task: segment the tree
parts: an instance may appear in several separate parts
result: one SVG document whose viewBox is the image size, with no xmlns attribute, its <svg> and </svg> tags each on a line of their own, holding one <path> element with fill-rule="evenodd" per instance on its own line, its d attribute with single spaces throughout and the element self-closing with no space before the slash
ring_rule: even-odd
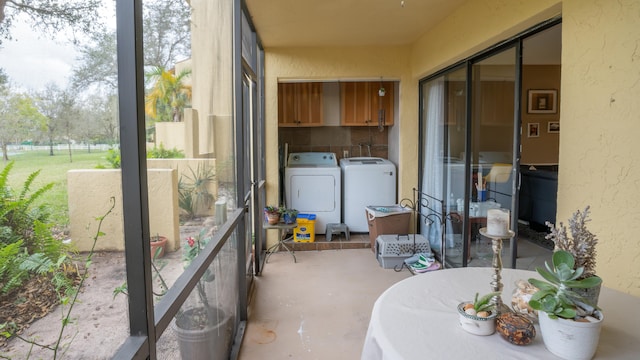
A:
<svg viewBox="0 0 640 360">
<path fill-rule="evenodd" d="M 74 98 L 70 92 L 64 91 L 54 84 L 49 84 L 43 91 L 38 94 L 35 102 L 39 112 L 43 115 L 40 127 L 48 141 L 50 149 L 50 156 L 54 156 L 53 147 L 54 143 L 64 131 L 63 135 L 69 135 L 72 127 L 70 117 L 74 116 L 75 110 L 75 103 Z M 67 141 L 72 141 L 68 137 Z"/>
<path fill-rule="evenodd" d="M 31 27 L 53 39 L 60 31 L 70 30 L 75 39 L 76 32 L 91 33 L 101 26 L 99 11 L 103 2 L 99 0 L 66 0 L 62 1 L 44 0 L 0 0 L 0 45 L 3 39 L 12 40 L 10 29 L 15 20 L 29 18 Z"/>
<path fill-rule="evenodd" d="M 160 66 L 164 68 L 169 68 L 178 61 L 190 57 L 190 8 L 186 0 L 155 0 L 153 1 L 145 1 L 143 8 L 143 34 L 144 60 L 145 66 Z"/>
<path fill-rule="evenodd" d="M 114 93 L 117 89 L 117 57 L 116 36 L 116 32 L 104 32 L 91 35 L 90 40 L 90 45 L 79 46 L 80 58 L 80 62 L 78 66 L 74 67 L 71 81 L 73 88 L 77 90 L 90 88 L 93 85 L 99 88 L 103 88 L 107 93 Z"/>
<path fill-rule="evenodd" d="M 8 153 L 8 144 L 12 142 L 18 142 L 24 139 L 33 130 L 36 120 L 41 116 L 35 107 L 32 100 L 28 95 L 19 93 L 13 93 L 8 86 L 0 86 L 0 146 L 2 150 L 2 157 L 5 162 L 9 160 Z"/>
<path fill-rule="evenodd" d="M 143 2 L 143 34 L 144 66 L 148 68 L 157 66 L 168 68 L 177 62 L 190 57 L 190 8 L 185 0 L 149 0 Z M 77 89 L 84 89 L 92 85 L 102 86 L 109 91 L 116 91 L 117 84 L 116 31 L 109 32 L 97 32 L 92 34 L 88 45 L 80 46 L 80 66 L 74 68 L 72 82 Z"/>
<path fill-rule="evenodd" d="M 117 120 L 117 114 L 114 114 L 114 110 L 113 106 L 114 100 L 117 100 L 115 96 L 107 98 L 97 95 L 93 95 L 84 100 L 80 109 L 78 118 L 82 122 L 82 126 L 76 126 L 74 134 L 75 138 L 88 144 L 88 150 L 90 153 L 91 144 L 100 142 L 112 144 L 117 141 L 117 131 L 118 127 Z"/>
<path fill-rule="evenodd" d="M 191 87 L 185 84 L 184 79 L 192 74 L 190 70 L 182 70 L 176 77 L 175 70 L 166 70 L 161 67 L 156 67 L 146 75 L 149 82 L 153 81 L 154 84 L 151 90 L 145 97 L 145 111 L 154 121 L 166 121 L 170 120 L 177 122 L 182 121 L 182 111 L 186 106 L 190 104 L 191 96 Z"/>
</svg>

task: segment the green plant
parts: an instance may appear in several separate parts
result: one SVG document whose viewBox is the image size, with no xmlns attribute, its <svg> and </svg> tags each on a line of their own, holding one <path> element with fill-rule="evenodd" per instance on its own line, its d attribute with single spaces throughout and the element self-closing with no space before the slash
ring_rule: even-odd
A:
<svg viewBox="0 0 640 360">
<path fill-rule="evenodd" d="M 118 149 L 112 148 L 107 151 L 106 160 L 111 166 L 111 167 L 115 169 L 119 169 L 121 166 L 121 157 L 120 150 Z"/>
<path fill-rule="evenodd" d="M 178 184 L 178 203 L 180 208 L 187 212 L 188 217 L 192 218 L 196 216 L 199 209 L 209 208 L 215 200 L 215 196 L 209 192 L 208 186 L 215 178 L 214 169 L 205 165 L 199 165 L 195 171 L 189 166 L 190 175 L 180 176 Z"/>
<path fill-rule="evenodd" d="M 547 281 L 531 278 L 527 281 L 539 289 L 530 299 L 529 304 L 533 309 L 546 312 L 550 318 L 555 319 L 559 317 L 567 319 L 575 319 L 579 310 L 581 314 L 591 314 L 596 308 L 587 302 L 582 296 L 571 290 L 571 288 L 580 289 L 592 288 L 601 284 L 601 279 L 595 276 L 579 279 L 584 271 L 584 267 L 579 267 L 575 268 L 575 260 L 572 254 L 563 250 L 558 250 L 553 253 L 552 260 L 552 267 L 545 261 L 545 269 L 537 266 L 536 271 Z"/>
<path fill-rule="evenodd" d="M 40 170 L 33 172 L 28 176 L 23 185 L 21 190 L 17 193 L 9 186 L 8 180 L 9 174 L 15 163 L 10 161 L 0 173 L 0 243 L 7 245 L 20 240 L 24 240 L 24 245 L 31 254 L 35 246 L 34 241 L 34 226 L 35 222 L 46 223 L 50 214 L 44 205 L 36 206 L 34 202 L 53 187 L 54 183 L 49 183 L 31 192 L 31 188 L 40 172 Z"/>
<path fill-rule="evenodd" d="M 500 292 L 492 292 L 479 297 L 479 293 L 475 293 L 474 303 L 473 301 L 474 310 L 478 313 L 482 311 L 491 311 L 495 309 L 495 304 L 491 300 L 492 298 L 501 294 Z"/>
<path fill-rule="evenodd" d="M 286 224 L 291 224 L 295 222 L 299 213 L 298 209 L 287 208 L 283 210 L 282 210 L 281 214 Z"/>
<path fill-rule="evenodd" d="M 154 121 L 172 121 L 177 122 L 182 121 L 182 112 L 185 107 L 189 106 L 191 99 L 191 86 L 186 83 L 186 79 L 191 75 L 191 69 L 186 69 L 181 71 L 176 75 L 174 69 L 167 70 L 160 66 L 156 66 L 145 74 L 148 81 L 153 82 L 153 86 L 145 97 L 145 112 Z"/>
<path fill-rule="evenodd" d="M 14 243 L 6 245 L 0 245 L 0 294 L 6 294 L 18 287 L 28 278 L 29 274 L 20 268 L 20 265 L 28 255 L 22 247 L 22 239 Z"/>
<path fill-rule="evenodd" d="M 70 277 L 68 269 L 74 266 L 69 266 L 67 256 L 60 256 L 55 262 L 50 259 L 43 253 L 34 254 L 25 259 L 20 265 L 21 270 L 41 275 L 48 274 L 51 276 L 52 282 L 58 294 L 58 299 L 61 306 L 61 324 L 56 341 L 52 344 L 45 344 L 39 343 L 35 340 L 25 338 L 18 334 L 16 324 L 11 322 L 6 322 L 0 325 L 0 331 L 2 335 L 8 338 L 13 336 L 34 346 L 49 350 L 53 353 L 52 359 L 57 359 L 60 352 L 69 346 L 73 340 L 74 336 L 71 337 L 71 341 L 63 346 L 62 342 L 65 337 L 65 329 L 72 322 L 71 315 L 73 309 L 78 300 L 78 296 L 86 280 L 89 276 L 88 268 L 90 268 L 98 239 L 105 235 L 101 230 L 102 224 L 105 218 L 112 212 L 115 207 L 115 198 L 112 196 L 110 207 L 103 216 L 95 218 L 98 223 L 97 229 L 93 237 L 93 243 L 85 261 L 85 267 L 87 270 L 82 274 L 74 273 L 78 274 L 79 280 L 75 286 L 75 277 Z"/>
<path fill-rule="evenodd" d="M 299 212 L 297 209 L 287 208 L 281 211 L 282 216 L 283 215 L 296 216 L 300 213 Z"/>
<path fill-rule="evenodd" d="M 595 276 L 596 254 L 595 248 L 598 241 L 595 235 L 587 229 L 586 224 L 589 220 L 589 213 L 590 207 L 587 205 L 583 212 L 577 210 L 569 220 L 569 228 L 572 236 L 568 235 L 566 227 L 560 222 L 558 228 L 549 222 L 545 223 L 550 228 L 550 233 L 545 238 L 554 241 L 555 246 L 555 250 L 561 250 L 566 251 L 572 254 L 575 260 L 575 267 L 584 267 L 584 272 L 579 279 Z"/>
<path fill-rule="evenodd" d="M 491 312 L 495 310 L 496 305 L 491 301 L 493 297 L 498 296 L 502 293 L 498 292 L 491 292 L 480 297 L 478 292 L 475 295 L 474 301 L 471 303 L 466 303 L 463 308 L 466 314 L 474 316 L 483 317 L 489 316 Z"/>
<path fill-rule="evenodd" d="M 270 206 L 265 206 L 264 211 L 268 213 L 278 214 L 282 215 L 283 214 L 287 211 L 287 208 L 283 205 L 276 206 L 272 205 L 268 205 Z M 292 209 L 290 210 L 294 210 L 296 209 Z"/>
<path fill-rule="evenodd" d="M 157 147 L 155 146 L 151 149 L 147 149 L 147 158 L 185 158 L 184 152 L 175 148 L 171 149 L 165 149 L 162 143 Z"/>
</svg>

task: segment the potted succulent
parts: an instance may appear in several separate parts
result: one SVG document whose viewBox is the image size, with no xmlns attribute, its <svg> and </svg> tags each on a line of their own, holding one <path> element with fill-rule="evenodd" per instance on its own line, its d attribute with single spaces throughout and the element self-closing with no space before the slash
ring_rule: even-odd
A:
<svg viewBox="0 0 640 360">
<path fill-rule="evenodd" d="M 595 271 L 596 261 L 596 253 L 595 248 L 598 241 L 595 235 L 587 229 L 586 224 L 589 220 L 589 212 L 590 208 L 588 205 L 582 212 L 577 210 L 569 220 L 569 235 L 567 229 L 561 221 L 557 227 L 547 221 L 546 225 L 550 228 L 550 233 L 545 237 L 553 241 L 555 245 L 554 251 L 562 250 L 571 253 L 575 261 L 574 269 L 581 267 L 585 270 L 578 278 L 578 280 L 594 276 L 597 276 Z M 584 289 L 572 289 L 587 299 L 593 305 L 597 305 L 600 289 L 600 285 Z"/>
<path fill-rule="evenodd" d="M 292 224 L 296 222 L 299 211 L 295 209 L 287 208 L 282 213 L 283 222 L 286 224 Z"/>
<path fill-rule="evenodd" d="M 591 359 L 595 353 L 598 343 L 601 325 L 604 317 L 600 309 L 592 305 L 580 295 L 571 289 L 577 288 L 582 289 L 592 288 L 600 285 L 602 280 L 595 276 L 581 278 L 584 272 L 584 267 L 580 266 L 576 268 L 574 256 L 568 252 L 561 249 L 553 253 L 551 266 L 545 262 L 545 269 L 539 267 L 535 269 L 544 280 L 531 278 L 528 281 L 539 289 L 530 299 L 529 304 L 532 308 L 538 311 L 538 317 L 544 344 L 550 352 L 564 359 Z"/>
<path fill-rule="evenodd" d="M 478 292 L 476 294 L 473 302 L 463 302 L 458 305 L 457 309 L 458 309 L 460 325 L 467 332 L 477 335 L 492 335 L 495 331 L 495 322 L 497 315 L 495 304 L 491 301 L 494 296 L 500 295 L 500 292 L 493 292 L 480 297 Z"/>
<path fill-rule="evenodd" d="M 270 225 L 274 225 L 278 223 L 280 219 L 282 212 L 286 209 L 283 207 L 273 206 L 269 205 L 271 206 L 266 206 L 264 209 L 265 219 Z"/>
</svg>

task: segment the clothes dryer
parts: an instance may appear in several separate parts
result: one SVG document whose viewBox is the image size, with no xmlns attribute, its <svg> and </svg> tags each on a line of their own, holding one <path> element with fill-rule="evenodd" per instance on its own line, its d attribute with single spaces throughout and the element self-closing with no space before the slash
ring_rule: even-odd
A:
<svg viewBox="0 0 640 360">
<path fill-rule="evenodd" d="M 327 223 L 341 223 L 341 170 L 338 165 L 335 153 L 327 152 L 302 152 L 289 154 L 285 171 L 285 199 L 287 207 L 296 209 L 303 213 L 311 213 L 316 215 L 315 234 L 324 234 Z"/>
<path fill-rule="evenodd" d="M 356 157 L 352 158 L 344 158 L 340 160 L 343 182 L 343 195 L 342 199 L 343 209 L 343 221 L 349 228 L 350 232 L 368 232 L 369 228 L 366 213 L 366 206 L 388 206 L 396 204 L 396 169 L 394 164 L 386 159 L 375 157 Z"/>
</svg>

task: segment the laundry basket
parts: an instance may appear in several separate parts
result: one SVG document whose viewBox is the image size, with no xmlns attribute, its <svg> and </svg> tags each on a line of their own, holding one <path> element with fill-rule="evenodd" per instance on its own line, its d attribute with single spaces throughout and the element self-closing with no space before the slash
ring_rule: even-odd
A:
<svg viewBox="0 0 640 360">
<path fill-rule="evenodd" d="M 373 250 L 375 253 L 375 243 L 378 236 L 385 234 L 408 234 L 412 232 L 410 228 L 411 213 L 411 209 L 405 208 L 400 205 L 394 205 L 390 206 L 366 206 L 366 213 L 369 229 L 369 234 L 372 252 Z"/>
</svg>

